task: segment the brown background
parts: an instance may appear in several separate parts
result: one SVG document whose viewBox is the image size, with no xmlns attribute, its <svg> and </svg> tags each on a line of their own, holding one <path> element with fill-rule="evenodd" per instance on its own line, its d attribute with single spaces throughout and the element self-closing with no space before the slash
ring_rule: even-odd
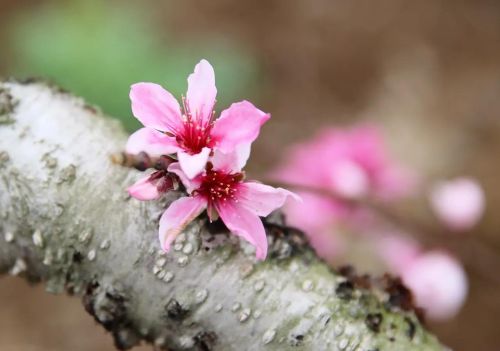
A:
<svg viewBox="0 0 500 351">
<path fill-rule="evenodd" d="M 207 32 L 238 42 L 255 54 L 263 73 L 258 92 L 247 97 L 274 115 L 254 149 L 251 173 L 262 174 L 276 162 L 287 144 L 307 138 L 324 125 L 350 123 L 357 120 L 370 120 L 382 123 L 395 154 L 408 164 L 433 177 L 465 174 L 478 177 L 486 189 L 488 206 L 485 220 L 472 235 L 498 256 L 500 252 L 500 217 L 496 214 L 500 198 L 500 114 L 500 2 L 491 0 L 449 1 L 435 0 L 413 1 L 343 1 L 337 0 L 257 1 L 201 1 L 156 2 L 154 10 L 163 19 L 158 24 L 181 40 L 189 40 Z M 47 295 L 41 286 L 32 288 L 20 280 L 5 277 L 0 279 L 0 350 L 112 350 L 111 338 L 86 315 L 77 299 Z M 478 273 L 474 267 L 466 266 L 471 282 L 470 295 L 462 312 L 454 320 L 429 326 L 443 342 L 457 350 L 498 350 L 500 346 L 500 317 L 499 266 L 494 265 L 495 260 L 488 260 L 490 276 Z M 0 45 L 2 38 L 2 22 L 21 7 L 37 6 L 37 1 L 0 0 Z M 481 261 L 481 253 L 463 250 L 463 254 Z M 8 57 L 0 60 L 6 74 Z"/>
</svg>

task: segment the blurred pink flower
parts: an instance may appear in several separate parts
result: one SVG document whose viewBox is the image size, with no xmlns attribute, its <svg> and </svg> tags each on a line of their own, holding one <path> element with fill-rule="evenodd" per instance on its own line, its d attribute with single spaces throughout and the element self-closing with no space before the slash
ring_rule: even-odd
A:
<svg viewBox="0 0 500 351">
<path fill-rule="evenodd" d="M 408 269 L 422 252 L 419 244 L 413 239 L 403 233 L 388 234 L 390 235 L 385 234 L 380 236 L 376 236 L 375 241 L 376 250 L 382 259 L 393 273 L 400 274 Z"/>
<path fill-rule="evenodd" d="M 126 149 L 129 153 L 136 154 L 143 151 L 152 156 L 176 153 L 183 172 L 191 179 L 202 172 L 213 149 L 228 153 L 236 149 L 249 150 L 251 144 L 257 137 L 261 127 L 271 116 L 263 112 L 247 101 L 235 103 L 221 113 L 220 118 L 214 121 L 214 108 L 217 92 L 213 67 L 205 60 L 201 60 L 196 66 L 193 73 L 188 77 L 188 89 L 186 97 L 183 101 L 183 112 L 175 98 L 158 84 L 150 83 L 139 83 L 132 85 L 130 93 L 133 115 L 146 127 L 140 129 L 130 136 Z"/>
<path fill-rule="evenodd" d="M 424 252 L 417 242 L 403 233 L 396 233 L 381 236 L 375 240 L 375 247 L 380 257 L 386 264 L 389 271 L 400 276 L 405 284 L 412 292 L 418 306 L 424 308 L 428 317 L 435 320 L 441 320 L 453 317 L 461 308 L 465 300 L 468 288 L 467 277 L 460 263 L 450 255 L 442 251 L 436 250 Z"/>
<path fill-rule="evenodd" d="M 305 231 L 312 245 L 321 257 L 330 260 L 341 250 L 342 244 L 335 232 L 335 228 L 339 223 L 347 221 L 359 227 L 359 221 L 366 216 L 352 204 L 351 200 L 363 197 L 372 197 L 385 201 L 398 198 L 411 192 L 415 184 L 415 177 L 389 157 L 381 134 L 375 126 L 359 126 L 351 129 L 328 129 L 322 132 L 312 140 L 292 146 L 284 162 L 272 174 L 273 179 L 293 186 L 316 189 L 316 191 L 299 190 L 303 202 L 286 203 L 285 211 L 291 224 Z"/>
<path fill-rule="evenodd" d="M 241 170 L 244 164 L 237 153 L 226 154 L 216 151 L 212 161 L 207 166 L 204 172 L 191 180 L 187 177 L 178 163 L 170 165 L 168 171 L 177 174 L 185 186 L 190 196 L 181 197 L 170 205 L 160 219 L 159 235 L 162 248 L 167 251 L 177 235 L 195 218 L 206 209 L 210 219 L 214 220 L 219 216 L 231 232 L 243 238 L 255 247 L 257 259 L 262 260 L 266 258 L 268 245 L 264 226 L 259 216 L 266 216 L 283 205 L 289 195 L 298 200 L 298 196 L 282 188 L 275 188 L 259 183 L 250 181 L 246 182 L 243 181 L 244 176 Z"/>
<path fill-rule="evenodd" d="M 330 197 L 299 190 L 297 194 L 301 197 L 302 201 L 287 201 L 284 210 L 287 216 L 287 223 L 304 231 L 308 236 L 311 246 L 315 249 L 319 256 L 329 261 L 342 252 L 343 244 L 341 240 L 335 233 L 332 227 L 346 217 L 349 210 L 344 204 L 338 201 L 333 201 Z"/>
<path fill-rule="evenodd" d="M 466 275 L 460 263 L 454 258 L 446 253 L 435 250 L 421 255 L 415 258 L 411 264 L 403 269 L 400 273 L 405 284 L 410 288 L 414 295 L 418 305 L 424 308 L 428 317 L 435 320 L 442 320 L 451 318 L 456 315 L 464 303 L 468 292 L 468 283 Z"/>
<path fill-rule="evenodd" d="M 478 182 L 473 179 L 467 178 L 458 178 L 450 181 L 438 183 L 434 188 L 430 196 L 431 205 L 434 212 L 440 221 L 452 230 L 459 231 L 463 231 L 471 229 L 480 219 L 484 211 L 485 203 L 485 197 L 482 189 Z"/>
<path fill-rule="evenodd" d="M 375 126 L 364 125 L 349 129 L 327 129 L 310 141 L 298 144 L 291 148 L 284 163 L 273 174 L 276 179 L 292 184 L 329 190 L 342 197 L 349 198 L 356 198 L 362 196 L 374 196 L 380 199 L 392 199 L 408 194 L 413 188 L 415 178 L 407 171 L 390 158 L 381 134 Z"/>
</svg>

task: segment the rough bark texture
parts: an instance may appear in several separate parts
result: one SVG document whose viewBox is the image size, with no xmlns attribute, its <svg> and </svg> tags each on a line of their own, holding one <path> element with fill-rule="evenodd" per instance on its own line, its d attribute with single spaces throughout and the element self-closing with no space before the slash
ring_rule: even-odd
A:
<svg viewBox="0 0 500 351">
<path fill-rule="evenodd" d="M 123 148 L 126 136 L 116 122 L 102 117 L 99 111 L 74 97 L 42 82 L 0 82 L 0 271 L 24 276 L 31 281 L 44 281 L 49 292 L 82 295 L 85 309 L 113 335 L 117 347 L 123 350 L 145 340 L 170 350 L 438 350 L 443 347 L 421 326 L 413 313 L 399 310 L 394 304 L 396 297 L 378 289 L 358 289 L 344 277 L 331 271 L 307 249 L 300 249 L 285 235 L 270 234 L 271 257 L 263 263 L 255 263 L 252 250 L 216 226 L 209 227 L 203 218 L 195 221 L 177 240 L 173 251 L 167 255 L 160 252 L 157 236 L 158 218 L 168 201 L 143 203 L 129 198 L 124 189 L 140 176 L 138 172 L 112 165 L 109 156 Z"/>
</svg>

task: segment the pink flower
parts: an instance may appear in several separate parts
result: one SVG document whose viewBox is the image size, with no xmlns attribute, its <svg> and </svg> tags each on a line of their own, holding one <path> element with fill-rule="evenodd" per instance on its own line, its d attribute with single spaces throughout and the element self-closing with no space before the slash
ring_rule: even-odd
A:
<svg viewBox="0 0 500 351">
<path fill-rule="evenodd" d="M 174 183 L 171 176 L 170 176 L 164 171 L 156 171 L 152 173 L 152 174 L 140 179 L 134 184 L 127 189 L 130 195 L 135 198 L 142 201 L 158 199 L 161 195 L 170 190 L 174 188 Z"/>
<path fill-rule="evenodd" d="M 336 232 L 345 222 L 357 228 L 362 224 L 363 212 L 356 209 L 351 200 L 362 197 L 375 197 L 382 200 L 391 200 L 407 194 L 414 189 L 414 177 L 389 157 L 380 133 L 375 127 L 363 126 L 350 129 L 327 129 L 312 140 L 293 146 L 285 161 L 272 175 L 276 180 L 301 187 L 313 188 L 320 191 L 300 191 L 303 202 L 287 203 L 285 207 L 290 223 L 305 231 L 312 245 L 320 256 L 330 261 L 342 250 L 341 238 Z M 327 191 L 338 196 L 335 198 Z M 322 189 L 326 194 L 321 194 Z"/>
<path fill-rule="evenodd" d="M 266 258 L 268 245 L 264 226 L 259 216 L 266 216 L 283 205 L 289 195 L 297 199 L 296 195 L 282 188 L 274 188 L 260 183 L 249 181 L 243 181 L 244 176 L 241 170 L 245 162 L 240 158 L 238 153 L 225 154 L 216 151 L 211 163 L 207 164 L 205 171 L 192 179 L 186 176 L 178 162 L 169 166 L 169 171 L 178 175 L 185 186 L 190 196 L 181 197 L 170 205 L 160 219 L 159 237 L 163 250 L 168 251 L 176 236 L 195 218 L 206 209 L 210 219 L 214 220 L 219 216 L 231 232 L 243 238 L 255 247 L 257 259 L 262 260 Z"/>
<path fill-rule="evenodd" d="M 417 257 L 412 263 L 401 272 L 403 281 L 412 291 L 416 299 L 417 304 L 426 309 L 426 315 L 435 320 L 442 320 L 452 318 L 460 309 L 465 301 L 468 290 L 468 284 L 466 275 L 460 263 L 450 255 L 440 251 L 431 251 Z"/>
<path fill-rule="evenodd" d="M 357 198 L 363 196 L 375 196 L 381 199 L 392 199 L 405 195 L 413 190 L 415 178 L 390 158 L 384 144 L 382 135 L 375 126 L 360 126 L 352 129 L 327 129 L 310 141 L 295 145 L 290 151 L 285 162 L 274 174 L 276 179 L 292 184 L 307 186 L 329 190 L 342 197 L 348 198 Z"/>
<path fill-rule="evenodd" d="M 191 179 L 203 171 L 211 153 L 215 149 L 225 153 L 229 153 L 236 149 L 248 150 L 250 145 L 257 137 L 261 127 L 271 116 L 263 112 L 247 101 L 235 103 L 221 113 L 220 118 L 214 121 L 214 107 L 217 93 L 213 68 L 206 60 L 201 60 L 196 66 L 193 73 L 188 77 L 188 90 L 183 103 L 182 112 L 179 104 L 173 96 L 159 85 L 152 83 L 139 83 L 132 85 L 130 93 L 133 114 L 146 127 L 139 130 L 130 136 L 126 149 L 129 153 L 136 154 L 143 151 L 152 156 L 176 153 L 182 170 Z"/>
<path fill-rule="evenodd" d="M 431 205 L 434 212 L 441 222 L 451 229 L 458 231 L 470 230 L 480 219 L 484 211 L 485 203 L 485 199 L 483 191 L 481 187 L 475 180 L 467 178 L 459 178 L 451 181 L 438 183 L 434 188 L 430 196 Z"/>
</svg>

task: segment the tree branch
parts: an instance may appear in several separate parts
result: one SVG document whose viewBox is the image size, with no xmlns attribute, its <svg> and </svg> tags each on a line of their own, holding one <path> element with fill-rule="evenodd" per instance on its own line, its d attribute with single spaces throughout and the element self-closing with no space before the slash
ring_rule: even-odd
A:
<svg viewBox="0 0 500 351">
<path fill-rule="evenodd" d="M 250 248 L 215 225 L 207 225 L 204 218 L 194 221 L 177 240 L 173 251 L 166 255 L 160 251 L 157 235 L 158 219 L 165 207 L 176 195 L 172 193 L 162 202 L 140 202 L 128 197 L 124 189 L 139 177 L 139 172 L 114 165 L 108 156 L 121 150 L 127 137 L 117 123 L 102 117 L 101 113 L 81 100 L 42 82 L 0 82 L 0 271 L 23 276 L 32 281 L 44 281 L 49 292 L 57 293 L 65 291 L 82 296 L 85 309 L 112 334 L 118 349 L 127 349 L 144 340 L 171 350 L 439 350 L 441 346 L 419 323 L 412 311 L 401 311 L 408 296 L 403 288 L 369 288 L 364 284 L 357 284 L 355 277 L 336 274 L 320 261 L 278 221 L 268 227 L 271 252 L 267 262 L 256 263 Z"/>
</svg>

